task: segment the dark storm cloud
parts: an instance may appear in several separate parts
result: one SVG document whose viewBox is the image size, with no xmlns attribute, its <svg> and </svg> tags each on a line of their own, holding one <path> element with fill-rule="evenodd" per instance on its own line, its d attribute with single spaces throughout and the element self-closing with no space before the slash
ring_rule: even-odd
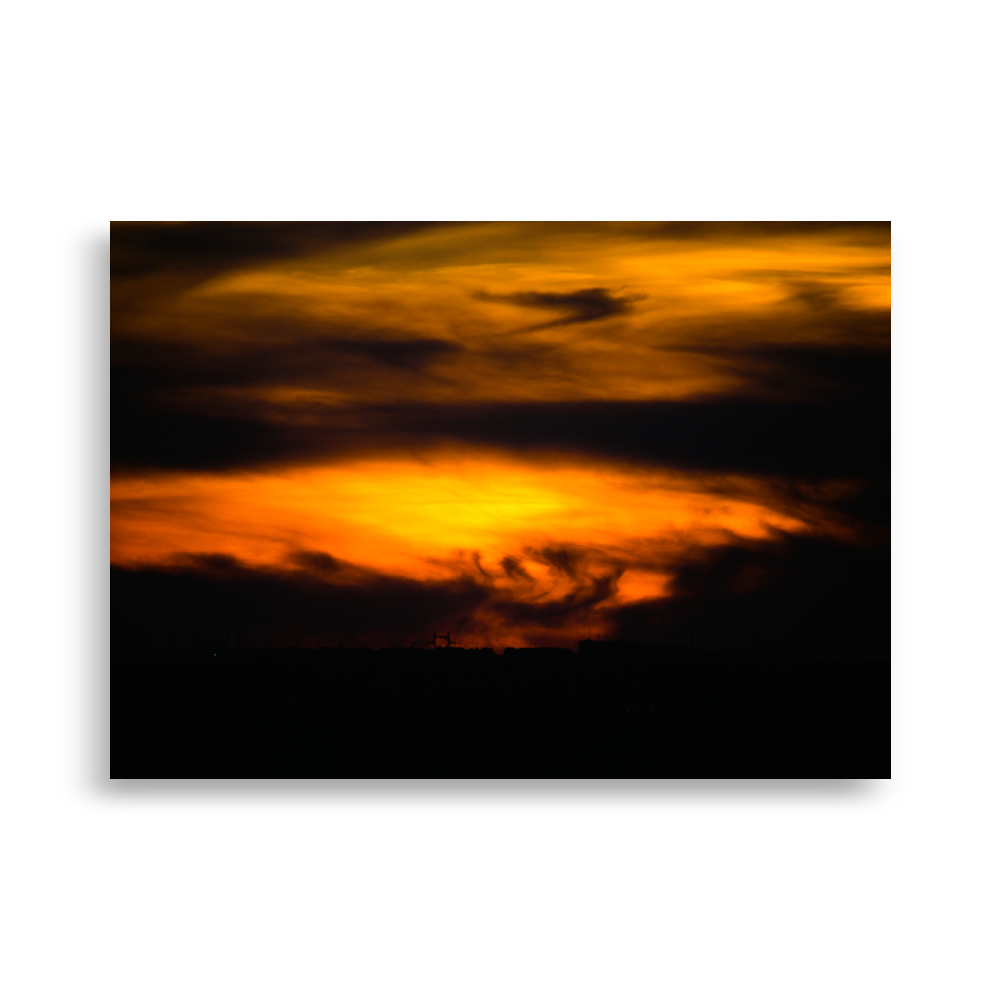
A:
<svg viewBox="0 0 1000 1000">
<path fill-rule="evenodd" d="M 831 656 L 858 655 L 882 657 L 889 656 L 890 554 L 888 544 L 851 544 L 815 536 L 788 536 L 757 543 L 742 543 L 697 553 L 673 566 L 672 597 L 624 606 L 611 614 L 612 627 L 621 637 L 654 643 L 708 645 L 715 648 L 761 640 L 799 643 L 808 655 Z"/>
<path fill-rule="evenodd" d="M 749 349 L 722 349 L 712 352 L 712 358 L 716 363 L 727 366 L 744 381 L 744 391 L 762 399 L 837 402 L 848 405 L 853 402 L 872 405 L 888 401 L 891 370 L 889 349 L 859 347 L 848 345 L 818 347 L 793 344 Z"/>
<path fill-rule="evenodd" d="M 394 341 L 388 340 L 343 340 L 331 342 L 331 346 L 335 351 L 369 360 L 378 364 L 399 368 L 412 373 L 420 372 L 426 369 L 428 365 L 446 355 L 462 353 L 463 348 L 454 342 L 435 338 L 414 338 L 414 339 Z"/>
<path fill-rule="evenodd" d="M 276 336 L 238 341 L 155 340 L 133 341 L 123 338 L 112 347 L 112 381 L 115 405 L 125 411 L 134 407 L 175 412 L 176 406 L 170 401 L 190 389 L 279 387 L 335 389 L 339 387 L 376 386 L 389 370 L 418 375 L 438 360 L 462 353 L 463 348 L 452 341 L 429 337 L 393 338 L 390 331 L 366 331 L 368 335 L 314 323 L 311 337 L 304 334 L 302 321 L 288 322 L 283 340 Z M 245 408 L 252 413 L 256 408 L 252 403 Z"/>
<path fill-rule="evenodd" d="M 865 475 L 887 469 L 889 444 L 888 401 L 772 403 L 724 399 L 698 402 L 586 402 L 383 406 L 347 409 L 312 407 L 307 421 L 300 406 L 283 422 L 278 408 L 262 407 L 259 418 L 191 415 L 136 407 L 120 420 L 117 413 L 112 455 L 116 467 L 206 470 L 305 462 L 379 452 L 387 454 L 452 442 L 539 453 L 556 451 L 601 459 L 635 461 L 690 470 L 835 477 Z"/>
<path fill-rule="evenodd" d="M 352 245 L 388 240 L 441 223 L 419 222 L 193 222 L 179 223 L 145 222 L 119 222 L 111 224 L 112 240 L 112 279 L 132 278 L 161 273 L 185 275 L 193 282 L 248 265 L 303 256 L 341 245 Z"/>
<path fill-rule="evenodd" d="M 224 626 L 246 629 L 254 645 L 386 645 L 429 636 L 431 630 L 459 623 L 486 602 L 489 590 L 467 576 L 437 583 L 384 575 L 351 566 L 324 553 L 301 553 L 295 569 L 253 569 L 228 556 L 190 556 L 169 567 L 112 568 L 113 629 L 118 647 L 149 642 L 171 613 L 183 620 L 188 631 L 200 628 L 202 637 L 215 638 Z M 129 636 L 130 629 L 146 636 Z"/>
<path fill-rule="evenodd" d="M 589 288 L 567 293 L 535 292 L 524 292 L 509 294 L 493 294 L 486 292 L 478 292 L 473 296 L 482 301 L 504 303 L 528 308 L 563 313 L 561 318 L 528 328 L 532 330 L 540 330 L 565 325 L 590 322 L 630 311 L 634 303 L 643 299 L 643 295 L 615 295 L 605 288 Z"/>
<path fill-rule="evenodd" d="M 273 464 L 299 457 L 320 457 L 315 445 L 308 445 L 308 438 L 293 429 L 251 417 L 218 417 L 170 412 L 159 408 L 127 404 L 140 402 L 116 395 L 111 408 L 115 429 L 112 438 L 112 465 L 115 472 L 134 469 L 230 470 L 234 468 Z"/>
<path fill-rule="evenodd" d="M 273 297 L 248 295 L 240 297 L 237 307 L 217 315 L 158 319 L 156 332 L 135 336 L 130 328 L 137 316 L 126 309 L 113 314 L 111 359 L 113 388 L 116 399 L 123 394 L 142 396 L 155 391 L 160 399 L 191 387 L 249 387 L 272 386 L 287 388 L 369 385 L 383 376 L 385 367 L 415 374 L 442 358 L 463 353 L 464 347 L 455 341 L 373 323 L 353 324 L 323 319 L 284 308 Z"/>
<path fill-rule="evenodd" d="M 328 390 L 340 387 L 378 387 L 386 377 L 418 375 L 436 360 L 462 351 L 455 343 L 428 337 L 400 340 L 327 335 L 286 341 L 215 342 L 207 346 L 197 341 L 117 341 L 112 348 L 113 463 L 118 467 L 217 469 L 257 466 L 366 450 L 376 445 L 373 435 L 395 426 L 395 419 L 363 406 L 350 409 L 300 405 L 280 406 L 219 396 L 215 391 L 273 386 Z M 187 395 L 193 390 L 203 393 L 194 406 Z"/>
</svg>

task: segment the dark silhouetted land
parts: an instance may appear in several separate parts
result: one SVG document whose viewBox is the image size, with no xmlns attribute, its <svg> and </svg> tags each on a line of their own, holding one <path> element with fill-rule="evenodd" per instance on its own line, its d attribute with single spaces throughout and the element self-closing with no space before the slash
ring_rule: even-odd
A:
<svg viewBox="0 0 1000 1000">
<path fill-rule="evenodd" d="M 880 777 L 889 776 L 889 665 L 888 661 L 804 662 L 793 646 L 759 644 L 714 654 L 687 648 L 582 641 L 578 653 L 564 649 L 475 650 L 463 649 L 295 649 L 229 650 L 223 644 L 178 652 L 122 652 L 113 654 L 113 777 Z"/>
</svg>

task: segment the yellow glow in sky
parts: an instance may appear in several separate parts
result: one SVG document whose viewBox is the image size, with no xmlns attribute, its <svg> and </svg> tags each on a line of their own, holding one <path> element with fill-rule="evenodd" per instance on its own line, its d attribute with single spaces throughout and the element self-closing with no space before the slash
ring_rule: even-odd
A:
<svg viewBox="0 0 1000 1000">
<path fill-rule="evenodd" d="M 549 570 L 529 554 L 556 544 L 595 550 L 639 568 L 666 544 L 709 544 L 737 537 L 765 538 L 774 530 L 802 530 L 804 523 L 761 503 L 717 494 L 681 477 L 617 468 L 531 464 L 503 456 L 439 454 L 424 461 L 372 460 L 262 474 L 218 475 L 189 474 L 117 479 L 112 488 L 113 510 L 112 559 L 120 564 L 163 561 L 183 552 L 225 553 L 252 564 L 281 564 L 296 550 L 317 550 L 385 572 L 425 579 L 450 575 L 457 560 L 477 553 L 485 570 L 502 575 L 501 560 L 510 556 L 525 559 L 543 576 Z M 633 594 L 650 591 L 648 578 L 633 573 L 627 586 Z"/>
</svg>

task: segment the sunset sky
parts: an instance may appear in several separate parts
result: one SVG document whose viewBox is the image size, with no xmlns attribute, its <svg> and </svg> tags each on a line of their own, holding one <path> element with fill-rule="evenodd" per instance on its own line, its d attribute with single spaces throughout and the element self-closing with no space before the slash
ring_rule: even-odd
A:
<svg viewBox="0 0 1000 1000">
<path fill-rule="evenodd" d="M 757 638 L 795 640 L 817 654 L 884 653 L 888 628 L 890 243 L 888 223 L 116 223 L 112 225 L 112 544 L 114 626 L 120 643 L 162 641 L 165 630 L 240 627 L 255 645 L 391 645 L 449 631 L 467 646 L 568 645 L 597 632 L 646 641 L 718 645 Z"/>
</svg>

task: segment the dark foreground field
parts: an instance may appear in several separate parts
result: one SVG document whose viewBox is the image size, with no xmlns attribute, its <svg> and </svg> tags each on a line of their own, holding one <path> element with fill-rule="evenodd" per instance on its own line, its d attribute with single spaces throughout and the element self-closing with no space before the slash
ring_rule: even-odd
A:
<svg viewBox="0 0 1000 1000">
<path fill-rule="evenodd" d="M 809 662 L 751 652 L 712 657 L 650 649 L 617 649 L 610 647 L 584 656 L 566 650 L 488 651 L 460 650 L 288 650 L 115 653 L 112 658 L 112 777 L 887 777 L 889 773 L 889 665 L 887 661 Z"/>
</svg>

